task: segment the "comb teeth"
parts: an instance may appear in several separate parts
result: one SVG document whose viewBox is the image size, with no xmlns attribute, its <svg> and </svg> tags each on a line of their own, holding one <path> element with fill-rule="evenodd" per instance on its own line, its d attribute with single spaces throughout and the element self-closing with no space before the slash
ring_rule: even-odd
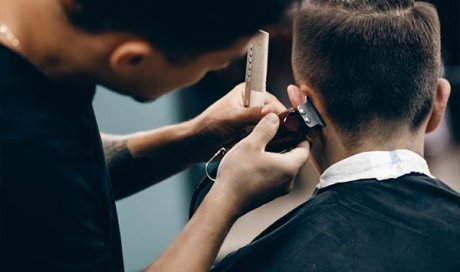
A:
<svg viewBox="0 0 460 272">
<path fill-rule="evenodd" d="M 268 53 L 269 35 L 266 31 L 259 30 L 258 34 L 251 40 L 247 55 L 246 73 L 245 80 L 246 84 L 245 93 L 245 106 L 260 106 L 264 104 L 263 97 L 263 93 L 266 89 L 266 83 L 268 59 Z"/>
</svg>

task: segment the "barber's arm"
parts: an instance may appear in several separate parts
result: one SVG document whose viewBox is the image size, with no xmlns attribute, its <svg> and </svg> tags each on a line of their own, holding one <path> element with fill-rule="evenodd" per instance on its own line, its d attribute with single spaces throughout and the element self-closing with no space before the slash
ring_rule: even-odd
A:
<svg viewBox="0 0 460 272">
<path fill-rule="evenodd" d="M 146 269 L 147 272 L 160 271 L 206 271 L 210 268 L 226 235 L 236 219 L 246 212 L 290 191 L 292 184 L 292 179 L 307 160 L 309 153 L 309 144 L 305 141 L 289 152 L 281 154 L 266 152 L 265 147 L 275 134 L 279 123 L 278 116 L 272 113 L 263 118 L 250 135 L 239 143 L 228 152 L 219 166 L 216 182 L 190 221 L 176 239 L 156 261 Z"/>
<path fill-rule="evenodd" d="M 248 125 L 255 124 L 266 114 L 270 112 L 280 113 L 286 109 L 272 94 L 266 94 L 266 105 L 262 108 L 244 108 L 243 96 L 244 92 L 244 84 L 240 84 L 197 117 L 189 121 L 146 132 L 138 133 L 126 136 L 118 136 L 101 134 L 106 159 L 116 199 L 118 199 L 131 195 L 181 171 L 194 163 L 205 161 L 224 144 L 229 140 L 241 133 L 242 129 Z"/>
</svg>

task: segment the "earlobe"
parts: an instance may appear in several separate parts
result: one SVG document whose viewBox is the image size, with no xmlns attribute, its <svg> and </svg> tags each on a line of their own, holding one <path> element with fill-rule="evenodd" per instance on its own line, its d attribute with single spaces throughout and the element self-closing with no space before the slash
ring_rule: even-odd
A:
<svg viewBox="0 0 460 272">
<path fill-rule="evenodd" d="M 451 90 L 450 83 L 443 78 L 438 79 L 438 83 L 433 103 L 432 110 L 431 114 L 430 114 L 426 129 L 426 133 L 430 133 L 436 129 L 440 123 L 444 114 L 450 94 Z"/>
</svg>

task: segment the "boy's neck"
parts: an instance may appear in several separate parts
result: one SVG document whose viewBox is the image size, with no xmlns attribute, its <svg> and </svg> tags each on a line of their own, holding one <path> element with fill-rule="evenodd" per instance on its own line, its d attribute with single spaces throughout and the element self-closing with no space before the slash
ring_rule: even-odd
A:
<svg viewBox="0 0 460 272">
<path fill-rule="evenodd" d="M 321 135 L 318 144 L 313 143 L 312 148 L 312 155 L 314 163 L 319 173 L 322 174 L 327 168 L 336 163 L 349 157 L 359 153 L 371 151 L 390 151 L 402 149 L 410 150 L 422 156 L 424 151 L 424 132 L 420 131 L 416 132 L 412 132 L 408 129 L 405 129 L 390 135 L 386 140 L 380 139 L 374 135 L 369 135 L 362 137 L 359 141 L 353 140 L 359 143 L 355 146 L 350 146 L 350 141 L 343 137 L 341 137 L 334 133 L 325 133 Z"/>
</svg>

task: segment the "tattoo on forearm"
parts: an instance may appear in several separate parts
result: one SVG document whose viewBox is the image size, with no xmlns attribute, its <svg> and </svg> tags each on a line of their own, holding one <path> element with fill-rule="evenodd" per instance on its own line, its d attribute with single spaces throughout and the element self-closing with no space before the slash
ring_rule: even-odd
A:
<svg viewBox="0 0 460 272">
<path fill-rule="evenodd" d="M 118 140 L 106 140 L 104 139 L 102 143 L 103 143 L 104 153 L 107 164 L 110 164 L 113 159 L 115 159 L 122 153 L 128 152 L 130 155 L 127 145 L 127 141 L 126 139 Z"/>
<path fill-rule="evenodd" d="M 112 182 L 112 186 L 116 199 L 124 198 L 149 186 L 154 182 L 151 177 L 152 163 L 149 158 L 145 157 L 139 158 L 133 158 L 127 145 L 127 139 L 108 140 L 104 139 L 103 142 L 104 152 L 108 170 Z"/>
</svg>

